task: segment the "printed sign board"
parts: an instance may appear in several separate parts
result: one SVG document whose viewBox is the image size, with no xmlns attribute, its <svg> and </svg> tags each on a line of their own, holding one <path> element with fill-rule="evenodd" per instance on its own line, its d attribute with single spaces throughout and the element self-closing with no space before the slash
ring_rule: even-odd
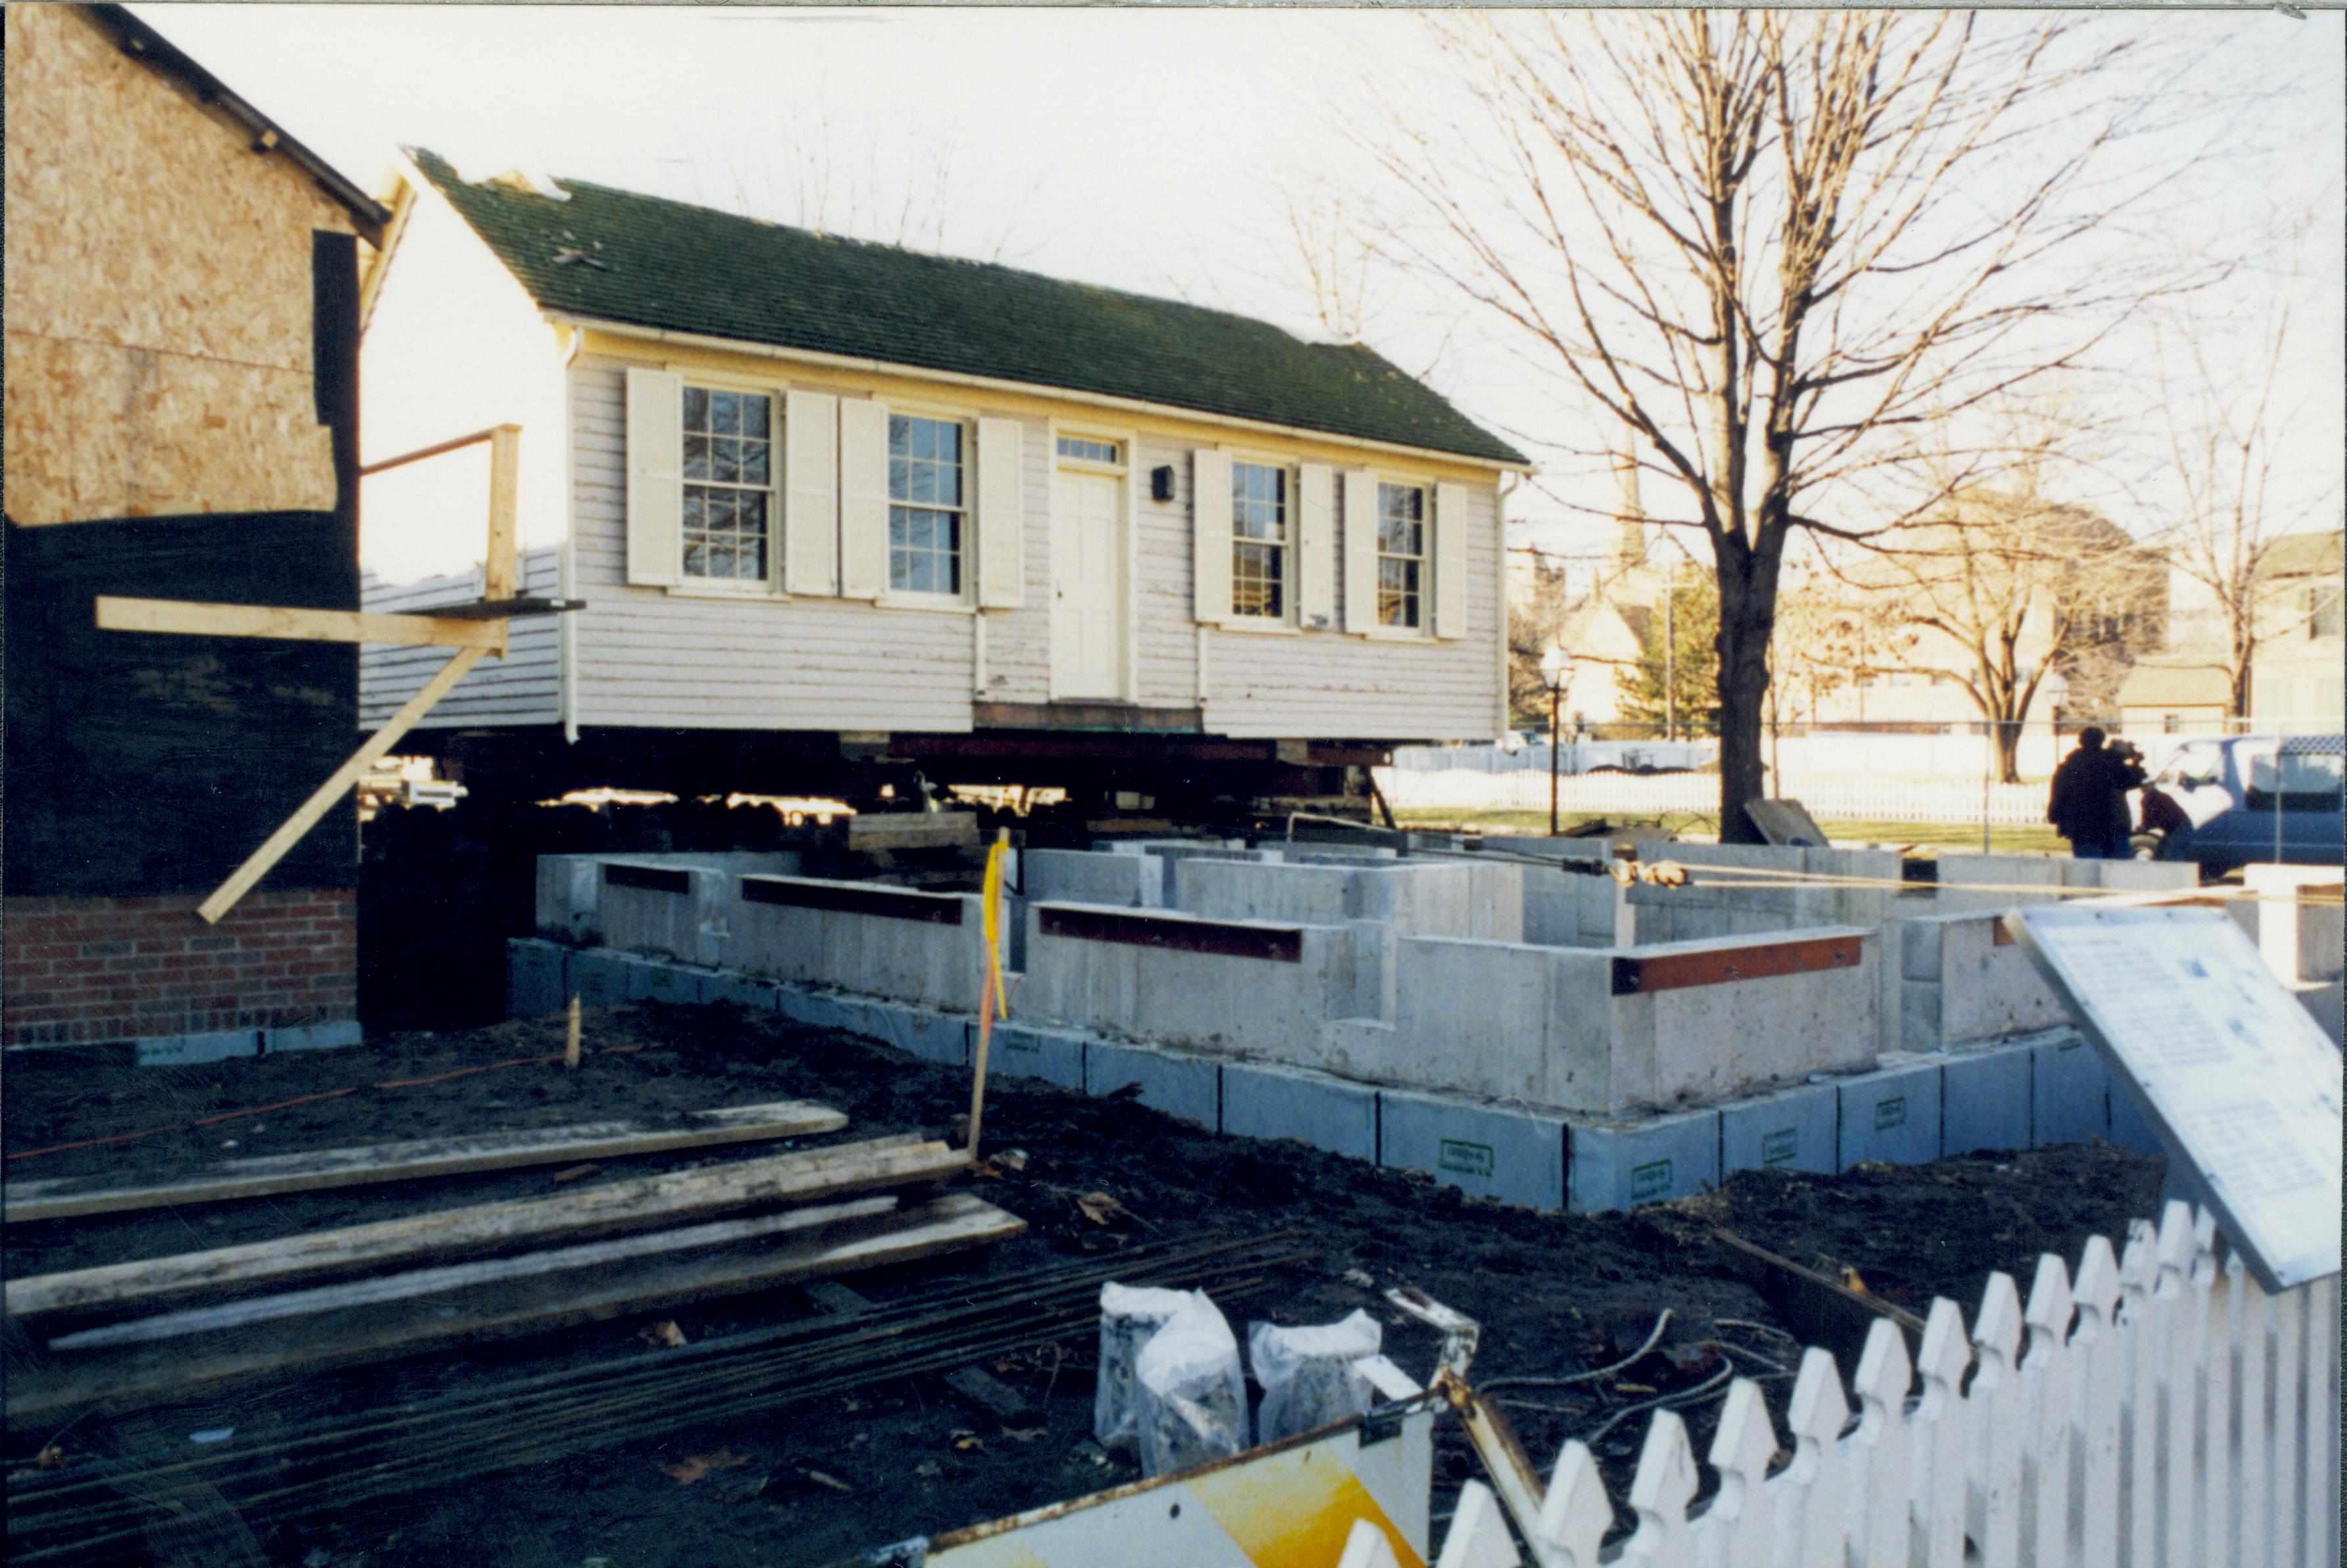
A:
<svg viewBox="0 0 2347 1568">
<path fill-rule="evenodd" d="M 2040 906 L 2005 915 L 2005 924 L 2069 1006 L 2079 1027 L 2109 1063 L 2116 1092 L 2132 1092 L 2176 1163 L 2193 1173 L 2225 1233 L 2261 1286 L 2275 1292 L 2341 1271 L 2342 1058 L 2229 916 L 2205 907 Z"/>
</svg>

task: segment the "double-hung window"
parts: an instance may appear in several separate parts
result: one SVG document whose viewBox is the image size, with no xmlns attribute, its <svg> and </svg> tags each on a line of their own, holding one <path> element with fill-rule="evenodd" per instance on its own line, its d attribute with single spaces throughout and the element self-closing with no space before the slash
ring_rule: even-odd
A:
<svg viewBox="0 0 2347 1568">
<path fill-rule="evenodd" d="M 682 489 L 680 535 L 682 575 L 687 579 L 761 583 L 769 577 L 774 506 L 773 482 L 774 407 L 765 395 L 687 385 L 682 392 Z"/>
<path fill-rule="evenodd" d="M 1233 578 L 1233 613 L 1239 618 L 1284 620 L 1287 611 L 1287 555 L 1289 516 L 1288 472 L 1284 467 L 1235 461 L 1230 466 L 1234 537 Z"/>
<path fill-rule="evenodd" d="M 1378 552 L 1378 621 L 1380 626 L 1414 629 L 1423 626 L 1423 590 L 1426 563 L 1426 490 L 1421 487 L 1380 482 L 1378 487 L 1377 547 Z"/>
<path fill-rule="evenodd" d="M 891 591 L 957 596 L 962 592 L 967 511 L 967 445 L 962 423 L 893 413 L 888 418 L 889 586 Z"/>
</svg>

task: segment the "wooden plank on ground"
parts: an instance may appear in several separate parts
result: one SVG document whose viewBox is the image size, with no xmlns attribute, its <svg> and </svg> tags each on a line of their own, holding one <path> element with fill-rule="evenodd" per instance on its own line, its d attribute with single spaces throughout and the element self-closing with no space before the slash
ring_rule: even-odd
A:
<svg viewBox="0 0 2347 1568">
<path fill-rule="evenodd" d="M 188 1254 L 7 1281 L 6 1315 L 16 1317 L 112 1309 L 189 1294 L 253 1292 L 341 1273 L 379 1269 L 426 1257 L 451 1258 L 523 1247 L 552 1238 L 655 1225 L 696 1216 L 944 1180 L 967 1167 L 968 1154 L 939 1143 L 857 1143 L 743 1161 L 703 1169 L 639 1176 L 538 1199 L 463 1206 L 368 1224 Z"/>
<path fill-rule="evenodd" d="M 888 1215 L 836 1225 L 774 1245 L 753 1244 L 682 1257 L 654 1256 L 607 1266 L 582 1279 L 571 1271 L 483 1286 L 454 1302 L 428 1298 L 358 1306 L 306 1318 L 298 1333 L 265 1324 L 227 1334 L 53 1357 L 41 1366 L 13 1368 L 5 1409 L 11 1422 L 94 1406 L 129 1409 L 248 1378 L 380 1360 L 744 1294 L 799 1280 L 909 1262 L 1010 1239 L 1025 1230 L 1024 1222 L 967 1194 L 948 1194 Z"/>
<path fill-rule="evenodd" d="M 11 1224 L 249 1198 L 374 1184 L 487 1173 L 552 1163 L 571 1163 L 818 1134 L 846 1126 L 846 1117 L 831 1108 L 804 1101 L 694 1112 L 690 1126 L 657 1129 L 623 1122 L 489 1132 L 223 1162 L 212 1170 L 179 1181 L 143 1187 L 73 1190 L 99 1181 L 8 1184 L 0 1217 Z"/>
<path fill-rule="evenodd" d="M 899 1202 L 892 1194 L 827 1204 L 465 1263 L 415 1270 L 164 1313 L 66 1334 L 47 1341 L 52 1351 L 70 1351 L 159 1341 L 198 1334 L 231 1331 L 266 1322 L 309 1317 L 350 1307 L 387 1303 L 582 1268 L 600 1268 L 646 1257 L 730 1245 L 892 1213 Z"/>
</svg>

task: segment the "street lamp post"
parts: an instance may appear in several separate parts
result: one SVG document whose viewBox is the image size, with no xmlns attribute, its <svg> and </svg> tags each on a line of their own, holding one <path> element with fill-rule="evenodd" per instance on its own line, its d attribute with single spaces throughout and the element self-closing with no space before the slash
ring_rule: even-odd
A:
<svg viewBox="0 0 2347 1568">
<path fill-rule="evenodd" d="M 1560 647 L 1553 646 L 1543 653 L 1541 665 L 1542 678 L 1551 697 L 1551 784 L 1550 836 L 1557 835 L 1559 829 L 1559 804 L 1561 744 L 1560 706 L 1563 691 L 1569 685 L 1573 662 L 1570 655 Z"/>
</svg>

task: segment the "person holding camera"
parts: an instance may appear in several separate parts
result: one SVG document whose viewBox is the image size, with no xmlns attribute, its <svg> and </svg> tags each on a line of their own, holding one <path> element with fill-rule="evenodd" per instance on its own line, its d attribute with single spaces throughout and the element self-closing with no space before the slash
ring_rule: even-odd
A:
<svg viewBox="0 0 2347 1568">
<path fill-rule="evenodd" d="M 2125 740 L 2106 745 L 2106 733 L 2101 727 L 2090 725 L 2080 731 L 2077 746 L 2057 767 L 2050 788 L 2047 819 L 2069 844 L 2076 858 L 2130 858 L 2130 816 L 2126 794 L 2146 781 L 2140 753 Z"/>
</svg>

